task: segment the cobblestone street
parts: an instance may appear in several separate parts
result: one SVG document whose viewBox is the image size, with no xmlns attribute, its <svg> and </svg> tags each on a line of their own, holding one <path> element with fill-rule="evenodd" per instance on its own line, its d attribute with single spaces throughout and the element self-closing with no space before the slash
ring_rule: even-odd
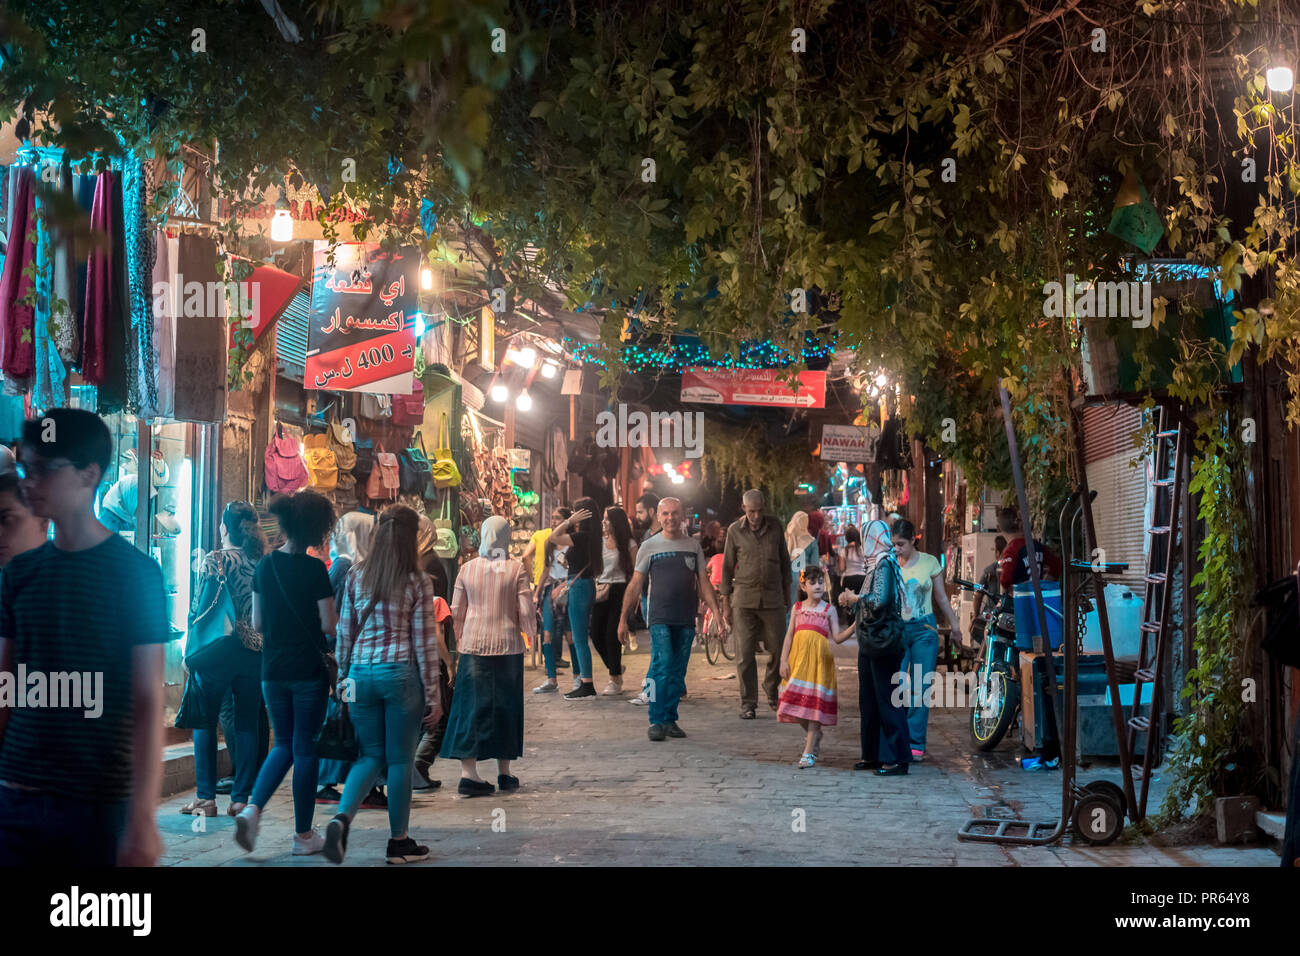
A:
<svg viewBox="0 0 1300 956">
<path fill-rule="evenodd" d="M 1052 848 L 1003 848 L 957 841 L 956 830 L 972 813 L 1049 820 L 1059 815 L 1060 775 L 1024 772 L 1017 765 L 1018 743 L 1007 741 L 992 755 L 971 756 L 965 711 L 932 711 L 930 754 L 905 777 L 882 778 L 850 769 L 859 756 L 855 652 L 850 644 L 839 650 L 840 725 L 826 731 L 821 765 L 805 772 L 794 768 L 803 739 L 797 726 L 779 724 L 763 702 L 756 721 L 740 721 L 734 664 L 710 666 L 699 648 L 692 657 L 680 719 L 687 739 L 648 742 L 646 710 L 617 697 L 568 702 L 558 695 L 532 695 L 542 672 L 526 668 L 526 755 L 514 765 L 523 787 L 512 795 L 463 800 L 454 793 L 459 769 L 441 760 L 432 769 L 443 790 L 415 797 L 410 832 L 433 849 L 433 865 L 774 865 L 1277 866 L 1277 856 L 1268 848 L 1158 847 L 1140 841 L 1093 849 L 1072 836 Z M 191 818 L 177 813 L 193 792 L 165 800 L 158 813 L 166 847 L 164 865 L 329 865 L 322 857 L 292 858 L 288 777 L 264 814 L 257 853 L 246 855 L 233 843 L 234 821 L 225 814 L 228 797 L 218 797 L 221 816 L 206 820 L 207 832 L 193 833 Z M 388 830 L 384 811 L 362 810 L 353 824 L 346 866 L 382 865 Z M 627 687 L 637 687 L 649 660 L 644 632 L 639 652 L 629 654 Z M 1095 764 L 1081 779 L 1118 778 L 1118 769 Z M 333 808 L 319 805 L 315 824 L 322 830 Z M 480 766 L 485 779 L 495 781 L 495 762 Z M 1149 805 L 1157 807 L 1164 788 L 1157 782 Z"/>
</svg>

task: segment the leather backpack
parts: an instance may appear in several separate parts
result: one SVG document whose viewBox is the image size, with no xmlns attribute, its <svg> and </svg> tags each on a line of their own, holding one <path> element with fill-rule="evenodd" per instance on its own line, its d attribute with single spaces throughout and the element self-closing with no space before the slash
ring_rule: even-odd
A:
<svg viewBox="0 0 1300 956">
<path fill-rule="evenodd" d="M 431 465 L 424 450 L 422 434 L 416 431 L 416 445 L 405 449 L 399 457 L 400 488 L 402 493 L 427 497 L 429 488 L 432 483 L 432 472 Z"/>
<path fill-rule="evenodd" d="M 284 434 L 282 424 L 277 422 L 276 433 L 272 438 L 266 450 L 264 458 L 265 470 L 265 483 L 272 492 L 281 493 L 293 493 L 307 486 L 310 480 L 307 469 L 299 452 L 298 443 L 291 437 Z"/>
<path fill-rule="evenodd" d="M 303 441 L 304 451 L 303 455 L 312 487 L 322 491 L 329 491 L 337 488 L 339 468 L 334 454 L 329 445 L 329 439 L 323 432 L 305 436 Z"/>
<path fill-rule="evenodd" d="M 375 454 L 374 466 L 371 470 L 367 485 L 367 497 L 372 500 L 385 499 L 396 500 L 401 487 L 399 462 L 395 454 L 385 452 L 381 443 Z"/>
<path fill-rule="evenodd" d="M 356 462 L 352 469 L 352 473 L 358 483 L 366 483 L 372 473 L 374 465 L 374 442 L 370 439 L 363 439 L 359 437 L 355 439 L 353 448 Z"/>
<path fill-rule="evenodd" d="M 417 378 L 413 383 L 413 392 L 409 395 L 395 395 L 391 397 L 392 407 L 392 424 L 405 426 L 410 425 L 418 426 L 422 424 L 424 419 L 424 394 L 422 385 Z"/>
</svg>

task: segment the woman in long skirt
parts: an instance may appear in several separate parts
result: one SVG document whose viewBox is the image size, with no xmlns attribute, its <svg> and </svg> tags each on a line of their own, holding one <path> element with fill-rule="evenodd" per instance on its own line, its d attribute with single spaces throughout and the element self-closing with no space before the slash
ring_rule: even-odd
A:
<svg viewBox="0 0 1300 956">
<path fill-rule="evenodd" d="M 477 761 L 487 759 L 498 760 L 497 786 L 506 793 L 518 789 L 520 781 L 510 774 L 510 762 L 523 756 L 523 656 L 525 648 L 521 630 L 535 639 L 536 624 L 531 582 L 522 562 L 508 557 L 510 530 L 508 520 L 494 515 L 483 522 L 479 555 L 459 569 L 453 595 L 452 612 L 460 655 L 456 686 L 440 756 L 461 761 L 462 771 L 457 792 L 468 797 L 492 794 L 496 788 L 479 776 Z"/>
</svg>

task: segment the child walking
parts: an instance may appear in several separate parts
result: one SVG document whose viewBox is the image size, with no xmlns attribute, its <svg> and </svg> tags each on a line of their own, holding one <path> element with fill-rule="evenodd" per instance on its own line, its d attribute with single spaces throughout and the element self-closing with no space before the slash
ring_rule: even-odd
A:
<svg viewBox="0 0 1300 956">
<path fill-rule="evenodd" d="M 808 599 L 796 603 L 791 614 L 780 658 L 781 683 L 777 712 L 778 722 L 798 723 L 806 734 L 804 751 L 797 764 L 800 769 L 813 768 L 819 755 L 823 727 L 837 724 L 837 688 L 835 663 L 828 641 L 843 643 L 852 633 L 852 627 L 840 632 L 836 612 L 825 598 L 825 577 L 820 567 L 813 566 L 801 571 L 800 584 Z"/>
</svg>

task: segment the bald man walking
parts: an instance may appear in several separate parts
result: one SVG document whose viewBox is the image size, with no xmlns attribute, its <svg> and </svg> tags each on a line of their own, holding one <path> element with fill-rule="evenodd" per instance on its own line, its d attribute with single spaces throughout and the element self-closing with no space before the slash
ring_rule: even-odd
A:
<svg viewBox="0 0 1300 956">
<path fill-rule="evenodd" d="M 738 681 L 742 707 L 741 719 L 755 719 L 757 704 L 757 644 L 761 639 L 770 656 L 762 683 L 770 708 L 775 710 L 780 679 L 779 660 L 791 598 L 791 561 L 781 523 L 774 517 L 764 513 L 764 497 L 758 490 L 748 490 L 743 497 L 744 516 L 727 529 L 720 589 L 724 613 L 736 636 Z"/>
</svg>

